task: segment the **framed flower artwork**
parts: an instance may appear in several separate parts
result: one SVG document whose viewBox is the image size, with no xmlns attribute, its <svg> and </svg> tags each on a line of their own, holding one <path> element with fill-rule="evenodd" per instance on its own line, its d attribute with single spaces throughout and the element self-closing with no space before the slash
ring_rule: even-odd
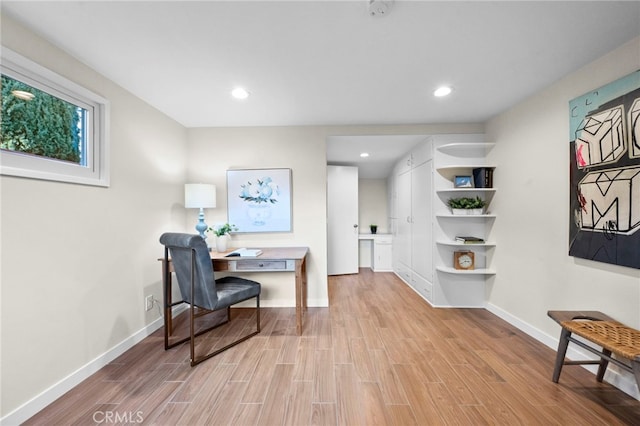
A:
<svg viewBox="0 0 640 426">
<path fill-rule="evenodd" d="M 292 198 L 291 169 L 273 169 L 236 169 L 227 171 L 227 196 L 228 222 L 237 226 L 237 233 L 276 232 L 292 232 Z"/>
</svg>

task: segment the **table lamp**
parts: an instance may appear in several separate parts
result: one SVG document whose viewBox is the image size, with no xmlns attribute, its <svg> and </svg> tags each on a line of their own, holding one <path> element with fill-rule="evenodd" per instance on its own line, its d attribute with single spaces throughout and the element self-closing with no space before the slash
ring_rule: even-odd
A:
<svg viewBox="0 0 640 426">
<path fill-rule="evenodd" d="M 204 220 L 204 208 L 216 208 L 216 189 L 215 185 L 209 184 L 185 184 L 185 208 L 199 208 L 198 222 L 195 228 L 203 239 L 206 239 L 205 231 L 206 231 L 208 227 Z"/>
</svg>

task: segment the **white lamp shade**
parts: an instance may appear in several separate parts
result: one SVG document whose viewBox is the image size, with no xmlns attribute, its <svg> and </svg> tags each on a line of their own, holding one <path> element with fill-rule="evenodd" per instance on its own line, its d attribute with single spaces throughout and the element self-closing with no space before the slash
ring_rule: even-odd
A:
<svg viewBox="0 0 640 426">
<path fill-rule="evenodd" d="M 209 184 L 185 184 L 185 208 L 216 208 L 216 189 L 215 185 Z"/>
</svg>

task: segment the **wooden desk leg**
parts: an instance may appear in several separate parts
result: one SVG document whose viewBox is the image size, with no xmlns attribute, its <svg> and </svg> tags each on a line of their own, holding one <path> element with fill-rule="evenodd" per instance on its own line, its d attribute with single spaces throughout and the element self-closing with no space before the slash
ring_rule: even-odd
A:
<svg viewBox="0 0 640 426">
<path fill-rule="evenodd" d="M 301 266 L 302 274 L 303 298 L 302 302 L 303 308 L 306 313 L 307 309 L 307 298 L 308 290 L 307 281 L 306 262 L 306 258 L 302 260 L 302 268 Z"/>
<path fill-rule="evenodd" d="M 302 335 L 302 321 L 303 309 L 306 309 L 306 299 L 305 295 L 306 291 L 303 281 L 305 280 L 305 270 L 304 259 L 300 260 L 296 260 L 295 280 L 296 306 L 296 329 L 298 335 Z"/>
</svg>

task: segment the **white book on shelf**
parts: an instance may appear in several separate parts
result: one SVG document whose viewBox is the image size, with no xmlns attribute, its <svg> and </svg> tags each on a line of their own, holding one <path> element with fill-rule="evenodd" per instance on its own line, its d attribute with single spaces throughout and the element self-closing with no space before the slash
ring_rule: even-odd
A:
<svg viewBox="0 0 640 426">
<path fill-rule="evenodd" d="M 238 248 L 231 252 L 226 255 L 226 257 L 256 257 L 262 254 L 262 250 L 258 249 L 257 249 Z"/>
</svg>

